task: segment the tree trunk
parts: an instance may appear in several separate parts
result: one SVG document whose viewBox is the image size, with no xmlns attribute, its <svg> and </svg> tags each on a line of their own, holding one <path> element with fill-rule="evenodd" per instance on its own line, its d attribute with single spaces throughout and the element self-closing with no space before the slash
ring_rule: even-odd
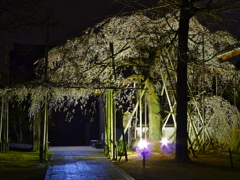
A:
<svg viewBox="0 0 240 180">
<path fill-rule="evenodd" d="M 176 138 L 176 148 L 175 159 L 178 161 L 185 162 L 190 161 L 189 155 L 188 152 L 188 145 L 187 140 L 188 136 L 187 127 L 187 78 L 188 48 L 188 37 L 189 25 L 189 21 L 191 17 L 190 9 L 190 5 L 188 0 L 182 0 L 182 5 L 180 15 L 180 19 L 178 33 L 178 47 L 179 53 L 178 53 L 177 76 L 176 93 L 177 97 L 177 111 L 176 109 L 177 114 L 176 119 L 177 123 Z"/>
<path fill-rule="evenodd" d="M 40 129 L 41 123 L 41 117 L 40 113 L 42 112 L 38 112 L 35 118 L 36 119 L 31 120 L 34 122 L 32 122 L 33 126 L 33 151 L 38 151 L 40 147 L 40 137 L 41 127 Z"/>
<path fill-rule="evenodd" d="M 1 113 L 0 128 L 0 152 L 7 153 L 5 152 L 9 151 L 9 136 L 8 138 L 9 130 L 8 132 L 9 126 L 9 119 L 8 112 L 9 114 L 8 102 L 4 96 L 2 99 Z"/>
<path fill-rule="evenodd" d="M 159 145 L 162 135 L 162 122 L 161 109 L 160 100 L 158 95 L 153 84 L 152 80 L 148 78 L 145 83 L 147 89 L 146 94 L 147 101 L 151 103 L 148 103 L 149 117 L 149 141 L 152 143 L 153 147 L 153 151 L 155 151 L 156 152 L 160 150 Z"/>
<path fill-rule="evenodd" d="M 8 152 L 9 150 L 9 103 L 7 99 L 5 103 L 6 108 L 5 106 L 6 110 L 5 115 L 5 144 L 6 142 L 5 148 L 5 152 Z"/>
<path fill-rule="evenodd" d="M 41 132 L 40 137 L 40 149 L 39 154 L 40 158 L 40 162 L 44 162 L 46 159 L 46 155 L 47 151 L 46 146 L 46 125 L 47 121 L 46 114 L 46 105 L 43 105 L 45 106 L 40 109 L 41 112 L 39 113 L 41 120 L 41 130 L 40 134 Z M 46 104 L 46 101 L 45 102 Z"/>
</svg>

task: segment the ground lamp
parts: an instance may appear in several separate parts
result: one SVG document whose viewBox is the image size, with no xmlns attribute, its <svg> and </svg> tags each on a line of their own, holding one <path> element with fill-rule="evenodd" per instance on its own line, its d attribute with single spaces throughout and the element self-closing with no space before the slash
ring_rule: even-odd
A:
<svg viewBox="0 0 240 180">
<path fill-rule="evenodd" d="M 170 145 L 169 147 L 170 143 L 169 140 L 166 138 L 162 138 L 162 140 L 160 142 L 161 148 L 165 153 L 169 151 L 170 149 Z"/>
<path fill-rule="evenodd" d="M 166 138 L 164 138 L 160 141 L 162 147 L 163 146 L 167 146 L 168 144 L 168 139 Z"/>
<path fill-rule="evenodd" d="M 148 153 L 148 144 L 146 140 L 140 140 L 138 144 L 138 150 L 140 151 L 143 158 L 143 167 L 145 168 L 146 153 L 147 155 Z"/>
</svg>

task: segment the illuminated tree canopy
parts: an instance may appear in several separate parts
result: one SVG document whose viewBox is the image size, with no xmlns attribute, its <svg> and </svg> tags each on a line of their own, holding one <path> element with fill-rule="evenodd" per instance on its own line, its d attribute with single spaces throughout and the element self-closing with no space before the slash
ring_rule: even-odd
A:
<svg viewBox="0 0 240 180">
<path fill-rule="evenodd" d="M 135 14 L 130 16 L 114 17 L 107 19 L 93 28 L 86 30 L 84 35 L 68 41 L 63 45 L 52 49 L 49 53 L 48 72 L 48 79 L 52 87 L 76 87 L 81 88 L 81 92 L 86 92 L 103 90 L 110 87 L 117 88 L 125 87 L 123 82 L 128 78 L 132 78 L 137 75 L 144 79 L 151 75 L 153 78 L 160 77 L 160 68 L 163 72 L 167 68 L 172 70 L 171 73 L 175 73 L 175 65 L 170 62 L 176 62 L 176 55 L 177 51 L 176 46 L 178 22 L 178 16 L 168 14 L 164 17 L 153 20 L 142 14 Z M 230 63 L 219 63 L 216 54 L 228 46 L 237 42 L 229 33 L 220 31 L 211 33 L 194 18 L 192 17 L 190 27 L 189 43 L 191 62 L 188 64 L 194 68 L 200 67 L 203 61 L 209 74 L 205 78 L 207 86 L 211 89 L 212 83 L 211 73 L 218 73 L 223 82 L 230 80 L 234 66 Z M 44 59 L 38 61 L 37 73 L 41 76 L 43 74 L 45 63 Z M 155 87 L 159 92 L 161 89 L 161 81 L 155 81 Z M 195 73 L 195 70 L 189 68 L 189 81 L 193 83 L 191 73 Z"/>
<path fill-rule="evenodd" d="M 45 60 L 44 58 L 37 61 L 38 66 L 36 72 L 39 76 L 38 80 L 23 85 L 19 85 L 1 90 L 1 96 L 6 95 L 10 99 L 13 97 L 21 101 L 27 98 L 29 93 L 31 94 L 30 101 L 31 101 L 30 114 L 34 115 L 42 105 L 44 97 L 49 97 L 50 107 L 55 108 L 62 106 L 65 101 L 63 96 L 67 96 L 70 104 L 77 104 L 79 99 L 83 103 L 91 94 L 100 93 L 104 93 L 106 89 L 119 89 L 123 91 L 129 87 L 128 81 L 137 80 L 139 84 L 147 86 L 146 89 L 153 87 L 153 93 L 157 97 L 161 96 L 161 92 L 163 87 L 163 77 L 168 75 L 171 79 L 167 81 L 165 85 L 170 89 L 175 88 L 176 81 L 177 41 L 178 36 L 177 32 L 179 21 L 179 14 L 167 14 L 163 17 L 152 19 L 141 13 L 137 13 L 129 16 L 118 16 L 109 18 L 98 24 L 95 27 L 87 29 L 82 36 L 67 41 L 64 45 L 56 47 L 50 50 L 48 55 L 47 76 L 47 81 L 44 80 Z M 213 74 L 220 79 L 222 84 L 217 87 L 220 95 L 224 89 L 224 84 L 231 83 L 235 72 L 234 65 L 228 62 L 222 63 L 218 61 L 217 54 L 228 46 L 233 45 L 238 42 L 228 33 L 221 31 L 211 32 L 205 27 L 200 24 L 194 16 L 190 21 L 189 41 L 189 53 L 190 61 L 188 65 L 188 83 L 192 90 L 197 90 L 199 85 L 203 81 L 201 76 L 203 64 L 205 73 L 204 78 L 204 87 L 209 90 L 213 88 L 214 81 Z M 236 122 L 239 121 L 239 115 L 237 111 Z M 236 111 L 231 111 L 233 115 Z"/>
</svg>

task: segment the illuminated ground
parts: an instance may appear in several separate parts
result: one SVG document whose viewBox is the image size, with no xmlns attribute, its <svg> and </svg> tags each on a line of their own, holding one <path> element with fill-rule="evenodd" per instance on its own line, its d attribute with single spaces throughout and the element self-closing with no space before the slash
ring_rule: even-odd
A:
<svg viewBox="0 0 240 180">
<path fill-rule="evenodd" d="M 45 180 L 91 180 L 117 180 L 132 179 L 130 176 L 120 169 L 115 165 L 108 159 L 106 157 L 102 149 L 97 149 L 90 146 L 58 146 L 56 147 L 50 147 L 50 150 L 52 153 L 49 164 L 47 174 L 46 172 Z"/>
<path fill-rule="evenodd" d="M 240 179 L 240 154 L 233 154 L 233 166 L 232 168 L 228 152 L 207 152 L 204 154 L 197 154 L 197 157 L 191 157 L 193 162 L 189 164 L 185 164 L 179 163 L 174 162 L 174 156 L 170 154 L 166 154 L 154 153 L 146 160 L 146 164 L 145 168 L 143 167 L 142 158 L 138 153 L 134 152 L 128 156 L 129 160 L 126 163 L 125 161 L 124 155 L 118 165 L 121 168 L 135 179 L 138 180 L 188 180 L 192 179 L 197 180 L 223 180 L 227 179 L 234 180 Z"/>
</svg>

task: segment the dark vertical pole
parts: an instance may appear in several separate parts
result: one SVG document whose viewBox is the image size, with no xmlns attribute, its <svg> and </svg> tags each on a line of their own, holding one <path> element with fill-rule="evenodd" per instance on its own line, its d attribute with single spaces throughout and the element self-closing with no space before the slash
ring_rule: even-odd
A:
<svg viewBox="0 0 240 180">
<path fill-rule="evenodd" d="M 115 66 L 114 57 L 115 59 L 114 54 L 114 49 L 112 41 L 110 44 L 109 44 L 112 58 L 112 66 L 114 77 L 115 81 L 116 79 Z"/>
<path fill-rule="evenodd" d="M 231 167 L 233 168 L 233 163 L 231 150 L 229 147 L 229 154 Z"/>
<path fill-rule="evenodd" d="M 145 148 L 144 148 L 142 153 L 143 159 L 143 167 L 145 168 L 146 155 Z"/>
</svg>

